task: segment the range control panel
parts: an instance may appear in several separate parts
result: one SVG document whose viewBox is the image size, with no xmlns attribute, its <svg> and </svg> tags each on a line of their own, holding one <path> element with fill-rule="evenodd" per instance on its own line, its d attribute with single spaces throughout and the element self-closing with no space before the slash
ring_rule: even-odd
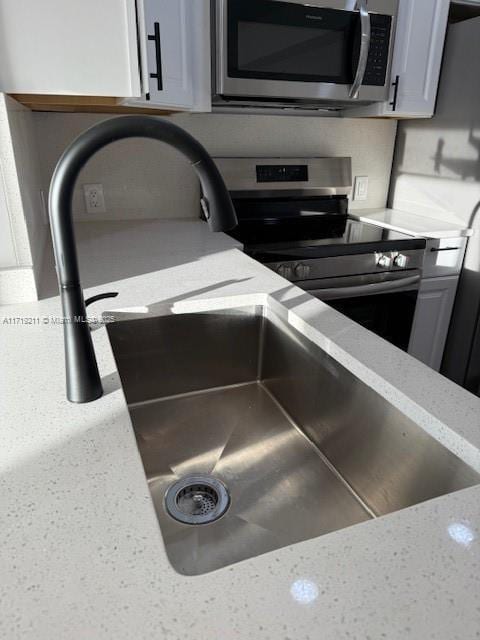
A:
<svg viewBox="0 0 480 640">
<path fill-rule="evenodd" d="M 257 165 L 256 168 L 257 183 L 282 182 L 308 182 L 308 165 Z"/>
</svg>

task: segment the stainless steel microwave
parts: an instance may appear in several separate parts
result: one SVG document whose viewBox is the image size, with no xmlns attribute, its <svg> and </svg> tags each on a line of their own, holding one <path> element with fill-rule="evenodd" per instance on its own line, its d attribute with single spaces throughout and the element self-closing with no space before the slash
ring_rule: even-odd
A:
<svg viewBox="0 0 480 640">
<path fill-rule="evenodd" d="M 322 104 L 333 108 L 388 100 L 391 86 L 391 62 L 399 0 L 212 0 L 213 16 L 214 104 L 315 107 Z"/>
</svg>

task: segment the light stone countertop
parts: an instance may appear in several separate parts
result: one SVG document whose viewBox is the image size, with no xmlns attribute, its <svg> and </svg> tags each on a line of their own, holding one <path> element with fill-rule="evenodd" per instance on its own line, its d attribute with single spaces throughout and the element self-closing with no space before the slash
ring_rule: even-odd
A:
<svg viewBox="0 0 480 640">
<path fill-rule="evenodd" d="M 349 213 L 350 217 L 363 222 L 370 223 L 402 233 L 409 234 L 415 236 L 436 239 L 466 237 L 473 235 L 473 230 L 469 228 L 432 217 L 394 209 L 369 209 L 353 211 Z"/>
<path fill-rule="evenodd" d="M 371 521 L 257 557 L 205 575 L 187 577 L 177 574 L 168 563 L 105 328 L 92 333 L 106 394 L 96 402 L 76 406 L 65 401 L 62 327 L 42 319 L 60 315 L 57 295 L 38 302 L 0 308 L 2 371 L 0 379 L 0 635 L 1 639 L 70 640 L 227 640 L 231 639 L 286 640 L 475 639 L 480 633 L 480 485 Z M 200 221 L 80 224 L 78 233 L 82 276 L 89 295 L 110 290 L 119 291 L 119 297 L 88 308 L 91 314 L 109 309 L 145 309 L 166 301 L 180 311 L 254 303 L 281 304 L 292 324 L 474 467 L 480 470 L 480 400 L 313 298 L 243 254 L 226 235 L 212 235 Z M 4 324 L 5 317 L 40 317 L 40 324 Z M 55 284 L 50 276 L 45 282 L 46 292 Z"/>
</svg>

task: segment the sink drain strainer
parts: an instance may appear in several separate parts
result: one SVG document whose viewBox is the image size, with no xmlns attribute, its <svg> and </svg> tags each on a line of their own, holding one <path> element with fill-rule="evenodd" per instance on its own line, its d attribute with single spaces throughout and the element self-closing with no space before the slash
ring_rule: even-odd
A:
<svg viewBox="0 0 480 640">
<path fill-rule="evenodd" d="M 210 523 L 218 519 L 227 511 L 230 501 L 228 491 L 221 481 L 209 476 L 196 475 L 184 477 L 170 486 L 165 495 L 165 505 L 167 513 L 177 520 L 186 524 L 197 525 Z"/>
</svg>

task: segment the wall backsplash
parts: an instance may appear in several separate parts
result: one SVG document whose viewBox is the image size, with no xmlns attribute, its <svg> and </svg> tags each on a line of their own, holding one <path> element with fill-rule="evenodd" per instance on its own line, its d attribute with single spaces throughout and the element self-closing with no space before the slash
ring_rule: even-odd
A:
<svg viewBox="0 0 480 640">
<path fill-rule="evenodd" d="M 214 114 L 177 114 L 171 119 L 190 132 L 201 141 L 212 155 L 251 156 L 352 156 L 354 175 L 369 175 L 369 195 L 366 201 L 351 204 L 352 209 L 382 207 L 386 205 L 395 140 L 396 122 L 385 120 L 363 120 L 328 118 Z M 178 153 L 167 146 L 151 140 L 129 140 L 115 143 L 98 153 L 83 170 L 78 182 L 73 205 L 75 217 L 81 220 L 93 220 L 192 217 L 198 212 L 199 193 L 197 179 L 188 164 Z M 42 166 L 44 190 L 47 191 L 53 169 L 62 151 L 80 132 L 109 116 L 90 114 L 70 114 L 34 113 Z M 107 212 L 96 216 L 86 213 L 81 185 L 87 183 L 103 183 Z"/>
</svg>

